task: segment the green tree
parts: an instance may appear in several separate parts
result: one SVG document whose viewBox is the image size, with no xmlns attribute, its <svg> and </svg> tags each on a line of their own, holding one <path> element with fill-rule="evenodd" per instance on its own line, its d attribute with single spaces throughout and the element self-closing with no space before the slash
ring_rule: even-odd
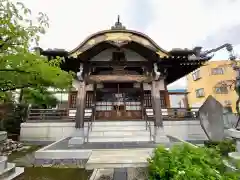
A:
<svg viewBox="0 0 240 180">
<path fill-rule="evenodd" d="M 50 92 L 45 88 L 41 88 L 37 89 L 29 88 L 23 90 L 23 103 L 26 104 L 30 104 L 35 107 L 42 108 L 46 108 L 55 107 L 57 105 L 58 101 L 58 99 L 53 95 L 54 94 Z"/>
<path fill-rule="evenodd" d="M 31 88 L 37 89 L 41 87 L 53 87 L 62 89 L 66 89 L 71 86 L 73 75 L 60 69 L 60 65 L 62 61 L 60 58 L 49 60 L 41 56 L 34 51 L 30 50 L 32 46 L 38 46 L 38 42 L 41 35 L 45 33 L 45 29 L 48 28 L 48 18 L 44 13 L 39 13 L 36 20 L 31 20 L 32 18 L 30 9 L 26 8 L 23 3 L 14 3 L 9 0 L 0 0 L 0 35 L 1 33 L 0 42 L 0 93 L 16 90 L 16 89 Z"/>
</svg>

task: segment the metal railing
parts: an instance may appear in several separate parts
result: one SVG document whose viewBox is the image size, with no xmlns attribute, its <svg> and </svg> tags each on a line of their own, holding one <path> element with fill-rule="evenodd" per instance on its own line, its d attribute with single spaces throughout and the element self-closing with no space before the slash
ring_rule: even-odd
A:
<svg viewBox="0 0 240 180">
<path fill-rule="evenodd" d="M 86 142 L 89 142 L 89 133 L 91 129 L 92 131 L 92 125 L 94 120 L 94 116 L 95 108 L 86 108 L 84 112 L 84 118 L 86 123 L 87 120 L 87 129 Z"/>
<path fill-rule="evenodd" d="M 27 121 L 38 121 L 36 122 L 43 121 L 74 121 L 75 119 L 75 117 L 76 109 L 72 109 L 74 108 L 70 109 L 29 109 Z M 72 111 L 75 111 L 75 113 L 72 113 Z"/>
<path fill-rule="evenodd" d="M 154 112 L 152 108 L 145 108 L 144 111 L 144 119 L 146 123 L 146 131 L 149 127 L 149 130 L 150 140 L 152 140 L 152 132 L 151 125 L 151 121 L 153 121 L 154 117 Z"/>
<path fill-rule="evenodd" d="M 163 120 L 179 120 L 183 119 L 181 120 L 192 119 L 197 119 L 199 114 L 199 108 L 163 108 L 161 109 Z"/>
<path fill-rule="evenodd" d="M 236 113 L 229 112 L 225 112 L 224 114 L 223 112 L 224 127 L 225 128 L 227 129 L 232 128 L 236 128 L 238 120 L 238 114 Z"/>
</svg>

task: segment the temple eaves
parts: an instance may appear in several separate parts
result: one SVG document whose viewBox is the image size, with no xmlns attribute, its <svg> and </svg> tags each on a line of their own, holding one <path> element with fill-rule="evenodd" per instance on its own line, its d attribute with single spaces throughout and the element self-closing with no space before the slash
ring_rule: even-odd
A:
<svg viewBox="0 0 240 180">
<path fill-rule="evenodd" d="M 126 27 L 122 25 L 122 23 L 120 21 L 120 15 L 118 15 L 117 22 L 115 22 L 115 25 L 111 27 L 111 30 L 126 30 Z"/>
</svg>

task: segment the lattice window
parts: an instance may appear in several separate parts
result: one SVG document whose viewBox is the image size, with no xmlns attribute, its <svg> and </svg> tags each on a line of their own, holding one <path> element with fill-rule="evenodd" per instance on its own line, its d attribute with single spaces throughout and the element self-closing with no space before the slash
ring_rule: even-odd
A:
<svg viewBox="0 0 240 180">
<path fill-rule="evenodd" d="M 160 94 L 161 108 L 166 108 L 166 100 L 165 95 L 162 91 Z"/>
<path fill-rule="evenodd" d="M 69 108 L 76 108 L 77 96 L 77 92 L 70 92 L 69 103 Z"/>
<path fill-rule="evenodd" d="M 144 107 L 152 107 L 152 98 L 151 91 L 144 91 Z"/>
<path fill-rule="evenodd" d="M 132 111 L 141 110 L 141 102 L 126 102 L 126 110 L 128 111 Z"/>
<path fill-rule="evenodd" d="M 93 97 L 94 93 L 93 91 L 87 91 L 86 96 L 86 103 L 85 107 L 87 108 L 91 108 L 93 105 L 93 101 L 94 95 Z"/>
<path fill-rule="evenodd" d="M 109 111 L 113 110 L 113 103 L 112 102 L 100 101 L 102 102 L 97 102 L 96 105 L 96 111 Z"/>
</svg>

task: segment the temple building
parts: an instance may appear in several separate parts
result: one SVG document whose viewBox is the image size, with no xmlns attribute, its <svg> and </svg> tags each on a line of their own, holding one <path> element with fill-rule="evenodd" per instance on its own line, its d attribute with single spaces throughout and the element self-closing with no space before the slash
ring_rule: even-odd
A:
<svg viewBox="0 0 240 180">
<path fill-rule="evenodd" d="M 168 52 L 162 48 L 148 36 L 139 32 L 127 29 L 119 20 L 110 29 L 98 32 L 89 36 L 74 49 L 68 52 L 63 50 L 43 50 L 39 48 L 41 55 L 46 56 L 50 59 L 59 56 L 64 59 L 60 69 L 76 72 L 77 76 L 73 84 L 73 88 L 69 93 L 68 108 L 76 109 L 75 128 L 79 129 L 83 128 L 86 114 L 86 109 L 91 109 L 91 111 L 94 121 L 133 121 L 135 120 L 144 121 L 145 111 L 147 108 L 152 109 L 154 113 L 153 120 L 156 127 L 163 127 L 161 109 L 170 107 L 169 100 L 169 95 L 167 89 L 167 85 L 188 74 L 198 68 L 204 63 L 210 59 L 210 57 L 198 57 L 199 53 L 199 48 L 189 49 L 174 49 Z"/>
</svg>

